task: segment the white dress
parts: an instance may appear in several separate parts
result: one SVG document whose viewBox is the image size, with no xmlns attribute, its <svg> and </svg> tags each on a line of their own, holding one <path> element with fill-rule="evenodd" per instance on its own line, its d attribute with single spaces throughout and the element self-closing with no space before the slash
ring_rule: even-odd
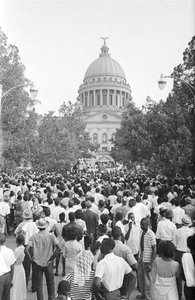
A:
<svg viewBox="0 0 195 300">
<path fill-rule="evenodd" d="M 25 300 L 27 297 L 26 282 L 25 273 L 22 262 L 23 262 L 25 254 L 24 253 L 24 246 L 18 246 L 14 251 L 16 262 L 14 266 L 14 274 L 13 279 L 12 281 L 13 285 L 10 292 L 10 300 Z"/>
</svg>

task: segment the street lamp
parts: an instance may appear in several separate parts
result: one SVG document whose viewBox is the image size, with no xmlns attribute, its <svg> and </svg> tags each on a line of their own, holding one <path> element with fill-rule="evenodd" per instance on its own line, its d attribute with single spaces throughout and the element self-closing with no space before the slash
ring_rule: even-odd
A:
<svg viewBox="0 0 195 300">
<path fill-rule="evenodd" d="M 193 187 L 194 187 L 195 173 L 195 90 L 193 86 L 187 81 L 179 77 L 175 76 L 166 76 L 162 74 L 161 73 L 158 83 L 160 89 L 163 90 L 165 88 L 166 84 L 166 78 L 171 78 L 171 79 L 180 81 L 186 85 L 190 91 L 192 95 L 193 99 L 193 119 L 193 149 L 192 162 L 192 166 L 193 170 L 192 171 Z"/>
<path fill-rule="evenodd" d="M 3 92 L 3 87 L 1 83 L 0 86 L 0 167 L 2 164 L 2 160 L 3 146 L 3 142 L 2 125 L 2 108 L 6 100 L 7 95 L 13 90 L 22 87 L 31 86 L 30 91 L 30 95 L 32 99 L 35 99 L 38 93 L 38 90 L 34 87 L 32 83 L 22 83 L 24 84 L 19 84 L 9 89 L 9 90 L 4 93 Z"/>
</svg>

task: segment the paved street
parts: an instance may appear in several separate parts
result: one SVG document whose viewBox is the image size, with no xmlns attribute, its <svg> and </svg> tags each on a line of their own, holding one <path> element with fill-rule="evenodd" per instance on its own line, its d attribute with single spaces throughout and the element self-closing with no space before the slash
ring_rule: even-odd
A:
<svg viewBox="0 0 195 300">
<path fill-rule="evenodd" d="M 14 249 L 16 247 L 15 242 L 15 238 L 12 234 L 11 236 L 7 236 L 6 246 L 12 248 L 10 249 Z M 31 286 L 31 279 L 28 286 L 28 291 L 27 300 L 37 300 L 36 293 L 32 293 L 30 290 Z M 63 277 L 61 274 L 62 274 L 62 270 L 63 269 L 59 268 L 59 275 L 57 278 L 55 275 L 55 283 L 56 289 L 57 291 L 57 286 L 60 280 L 61 281 Z M 137 295 L 139 294 L 137 290 L 138 289 L 135 289 L 131 296 L 129 300 L 134 300 L 136 296 Z M 47 299 L 47 295 L 45 279 L 44 277 L 44 292 L 45 300 Z"/>
</svg>

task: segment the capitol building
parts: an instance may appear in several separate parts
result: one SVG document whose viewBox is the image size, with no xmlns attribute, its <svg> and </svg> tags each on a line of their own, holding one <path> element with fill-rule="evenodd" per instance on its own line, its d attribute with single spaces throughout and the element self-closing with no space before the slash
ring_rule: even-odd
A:
<svg viewBox="0 0 195 300">
<path fill-rule="evenodd" d="M 111 57 L 106 41 L 107 38 L 103 38 L 104 42 L 98 58 L 91 63 L 87 69 L 84 76 L 83 82 L 80 86 L 78 92 L 78 102 L 83 114 L 84 120 L 86 124 L 86 131 L 89 132 L 92 144 L 98 144 L 99 146 L 95 154 L 95 161 L 107 164 L 113 160 L 109 154 L 113 146 L 112 142 L 115 138 L 116 129 L 120 128 L 121 118 L 122 114 L 128 103 L 132 99 L 130 86 L 127 82 L 125 74 L 119 63 Z"/>
</svg>

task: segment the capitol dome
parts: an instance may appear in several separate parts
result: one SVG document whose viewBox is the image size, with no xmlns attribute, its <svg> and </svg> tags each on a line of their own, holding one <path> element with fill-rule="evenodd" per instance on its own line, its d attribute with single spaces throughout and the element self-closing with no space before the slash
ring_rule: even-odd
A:
<svg viewBox="0 0 195 300">
<path fill-rule="evenodd" d="M 118 62 L 113 59 L 109 56 L 102 56 L 104 57 L 100 57 L 91 63 L 86 72 L 84 78 L 84 80 L 90 78 L 90 77 L 106 75 L 107 76 L 116 76 L 125 79 L 125 74 L 122 68 Z"/>
<path fill-rule="evenodd" d="M 126 81 L 125 73 L 124 72 L 122 68 L 118 62 L 111 58 L 109 53 L 108 52 L 109 49 L 107 45 L 105 40 L 104 39 L 104 43 L 101 49 L 101 52 L 98 59 L 97 59 L 91 63 L 86 72 L 84 77 L 84 81 L 90 78 L 100 76 L 104 76 L 119 77 L 125 80 Z"/>
</svg>

